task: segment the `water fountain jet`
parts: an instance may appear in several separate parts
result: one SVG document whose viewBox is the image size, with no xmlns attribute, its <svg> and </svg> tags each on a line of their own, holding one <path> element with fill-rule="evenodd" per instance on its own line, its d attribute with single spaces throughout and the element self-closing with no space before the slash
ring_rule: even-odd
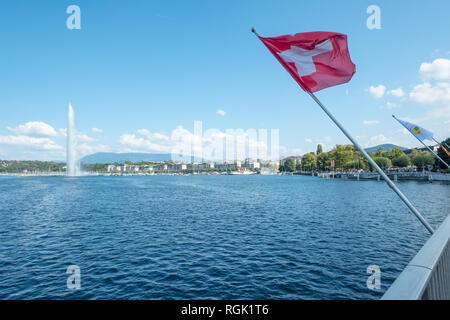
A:
<svg viewBox="0 0 450 320">
<path fill-rule="evenodd" d="M 81 173 L 80 166 L 79 162 L 77 158 L 76 143 L 76 137 L 75 118 L 73 109 L 71 104 L 69 104 L 68 111 L 68 116 L 67 139 L 67 158 L 66 162 L 67 166 L 67 176 L 79 176 Z"/>
</svg>

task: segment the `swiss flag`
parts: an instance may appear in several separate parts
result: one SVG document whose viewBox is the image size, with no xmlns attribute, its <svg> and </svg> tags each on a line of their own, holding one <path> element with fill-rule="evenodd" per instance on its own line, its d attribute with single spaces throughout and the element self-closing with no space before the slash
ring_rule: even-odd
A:
<svg viewBox="0 0 450 320">
<path fill-rule="evenodd" d="M 347 36 L 343 34 L 331 32 L 309 32 L 307 33 L 300 33 L 293 35 L 287 35 L 275 37 L 258 37 L 298 83 L 304 90 L 312 93 L 329 87 L 348 82 L 352 77 L 356 70 L 355 66 L 351 60 L 347 43 Z"/>
</svg>

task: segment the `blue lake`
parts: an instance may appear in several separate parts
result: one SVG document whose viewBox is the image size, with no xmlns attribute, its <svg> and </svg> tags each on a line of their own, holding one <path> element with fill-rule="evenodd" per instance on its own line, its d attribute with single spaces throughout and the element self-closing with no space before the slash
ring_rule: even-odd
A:
<svg viewBox="0 0 450 320">
<path fill-rule="evenodd" d="M 148 176 L 144 177 L 0 177 L 0 299 L 378 299 L 429 237 L 426 230 L 384 182 L 332 180 L 301 176 Z M 449 183 L 399 182 L 399 187 L 426 217 L 435 229 L 448 215 Z M 81 271 L 81 290 L 69 290 L 66 285 L 67 277 L 66 270 L 69 265 L 78 265 Z M 381 290 L 369 290 L 366 285 L 368 265 L 378 265 L 381 270 Z"/>
</svg>

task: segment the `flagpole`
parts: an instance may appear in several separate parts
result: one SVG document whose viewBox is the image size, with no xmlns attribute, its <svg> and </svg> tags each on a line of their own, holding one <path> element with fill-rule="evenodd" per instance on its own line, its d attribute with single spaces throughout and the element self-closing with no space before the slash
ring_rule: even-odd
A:
<svg viewBox="0 0 450 320">
<path fill-rule="evenodd" d="M 413 205 L 409 200 L 397 187 L 384 172 L 359 144 L 347 131 L 340 123 L 328 110 L 316 96 L 312 93 L 307 91 L 307 92 L 311 97 L 328 116 L 338 127 L 344 134 L 362 154 L 367 160 L 377 171 L 381 175 L 388 185 L 392 188 L 411 211 L 415 215 L 431 234 L 433 234 L 434 230 L 428 222 L 422 215 Z M 259 35 L 253 27 L 251 30 L 255 35 L 259 37 Z"/>
<path fill-rule="evenodd" d="M 441 143 L 434 138 L 433 139 L 439 146 L 440 144 L 440 146 L 450 157 L 450 154 L 448 152 Z M 448 146 L 444 141 L 444 143 L 448 148 Z M 447 166 L 448 168 L 448 165 Z"/>
<path fill-rule="evenodd" d="M 414 134 L 412 134 L 415 138 L 425 146 L 433 155 L 443 163 L 450 169 L 450 166 L 441 158 L 428 146 L 420 139 Z M 398 120 L 393 114 L 392 117 L 398 121 Z M 434 138 L 432 139 L 436 142 L 437 142 Z M 409 130 L 405 127 L 409 132 L 411 130 Z M 441 144 L 439 143 L 438 143 L 439 145 Z"/>
<path fill-rule="evenodd" d="M 442 144 L 433 137 L 434 138 L 432 138 L 434 142 L 435 142 L 442 147 Z"/>
<path fill-rule="evenodd" d="M 367 153 L 364 149 L 347 131 L 339 122 L 328 110 L 318 98 L 312 93 L 308 92 L 311 97 L 337 126 L 362 154 L 367 160 L 377 171 L 381 175 L 388 185 L 392 188 L 411 211 L 420 221 L 427 229 L 432 235 L 434 231 L 427 221 L 422 215 L 413 205 L 409 200 L 398 188 L 392 181 L 376 163 Z"/>
<path fill-rule="evenodd" d="M 259 37 L 259 35 L 254 27 L 252 27 L 251 31 L 257 36 Z"/>
<path fill-rule="evenodd" d="M 441 158 L 428 146 L 422 141 L 416 137 L 432 154 L 444 164 L 450 169 L 450 166 Z"/>
</svg>

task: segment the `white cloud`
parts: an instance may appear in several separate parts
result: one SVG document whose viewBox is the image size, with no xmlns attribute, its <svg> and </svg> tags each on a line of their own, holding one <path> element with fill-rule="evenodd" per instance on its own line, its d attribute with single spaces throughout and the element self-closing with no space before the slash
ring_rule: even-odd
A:
<svg viewBox="0 0 450 320">
<path fill-rule="evenodd" d="M 428 82 L 422 84 L 416 85 L 410 93 L 409 96 L 412 100 L 416 102 L 425 104 L 444 103 L 450 103 L 450 83 L 442 82 L 433 85 Z"/>
<path fill-rule="evenodd" d="M 431 56 L 435 56 L 441 53 L 441 50 L 439 49 L 435 49 L 431 54 Z"/>
<path fill-rule="evenodd" d="M 388 102 L 387 101 L 386 106 L 388 109 L 392 109 L 397 107 L 397 104 L 396 103 Z"/>
<path fill-rule="evenodd" d="M 76 139 L 80 142 L 93 142 L 97 140 L 93 138 L 86 135 L 87 134 L 81 133 L 77 133 Z"/>
<path fill-rule="evenodd" d="M 91 129 L 92 131 L 98 133 L 102 133 L 103 131 L 103 130 L 95 127 Z"/>
<path fill-rule="evenodd" d="M 418 145 L 417 140 L 412 137 L 410 133 L 406 134 L 402 134 L 399 130 L 398 132 L 393 132 L 392 135 L 387 136 L 383 134 L 380 134 L 370 137 L 364 145 L 363 144 L 364 148 L 372 147 L 377 145 L 386 144 L 393 144 L 399 146 L 408 148 L 413 147 Z"/>
<path fill-rule="evenodd" d="M 125 134 L 120 137 L 119 141 L 120 143 L 129 147 L 135 148 L 135 150 L 143 150 L 151 152 L 162 153 L 170 153 L 171 145 L 163 145 L 156 142 L 152 140 L 147 137 L 140 137 L 133 134 Z"/>
<path fill-rule="evenodd" d="M 11 131 L 19 135 L 45 137 L 57 136 L 57 133 L 53 127 L 43 122 L 36 121 L 32 121 L 22 125 L 20 125 L 14 128 L 8 127 L 7 128 Z"/>
<path fill-rule="evenodd" d="M 397 88 L 399 89 L 394 89 L 387 92 L 390 95 L 400 98 L 405 96 L 405 93 L 402 88 Z"/>
<path fill-rule="evenodd" d="M 410 133 L 406 128 L 402 127 L 402 128 L 395 131 L 395 133 L 400 133 L 406 135 L 410 135 Z"/>
<path fill-rule="evenodd" d="M 101 145 L 92 145 L 85 143 L 83 143 L 76 146 L 77 154 L 78 157 L 81 158 L 87 155 L 92 154 L 98 152 L 109 152 L 113 151 L 111 147 L 105 145 L 99 144 Z"/>
<path fill-rule="evenodd" d="M 445 80 L 450 79 L 450 60 L 448 59 L 441 58 L 435 60 L 431 63 L 422 63 L 420 67 L 420 74 L 424 77 L 437 80 Z"/>
<path fill-rule="evenodd" d="M 448 136 L 450 133 L 450 126 L 447 125 L 450 123 L 450 60 L 446 59 L 437 59 L 430 63 L 422 63 L 419 72 L 424 81 L 414 86 L 409 92 L 405 92 L 401 87 L 393 90 L 387 91 L 387 95 L 398 98 L 404 102 L 408 96 L 410 101 L 420 104 L 428 105 L 430 109 L 420 110 L 415 117 L 410 117 L 402 116 L 402 119 L 412 122 L 433 130 L 436 136 Z M 365 147 L 386 143 L 390 143 L 406 147 L 416 146 L 418 142 L 411 138 L 410 132 L 403 128 L 399 129 L 389 134 L 379 134 L 366 139 Z M 370 93 L 376 97 L 382 97 L 384 94 L 384 86 L 370 87 Z M 385 106 L 389 109 L 398 107 L 397 103 L 387 102 Z M 365 121 L 364 124 L 372 124 L 372 121 Z M 415 106 L 411 105 L 411 111 L 414 111 Z M 437 104 L 437 108 L 432 106 Z"/>
<path fill-rule="evenodd" d="M 366 143 L 363 144 L 366 148 L 381 144 L 389 143 L 400 146 L 409 148 L 414 147 L 422 147 L 418 141 L 413 137 L 409 131 L 399 124 L 398 123 L 397 129 L 387 134 L 379 134 L 366 139 Z M 428 120 L 433 120 L 433 117 L 436 117 L 440 119 L 440 123 L 444 122 L 445 123 L 442 119 L 442 115 L 445 115 L 447 119 L 450 119 L 450 106 L 445 108 L 441 109 L 434 110 L 426 114 L 426 116 L 420 119 L 416 119 L 408 117 L 401 117 L 401 119 L 417 124 L 428 129 L 432 129 L 436 136 L 445 137 L 450 133 L 449 126 L 434 127 L 427 123 Z M 450 123 L 450 120 L 447 122 Z"/>
<path fill-rule="evenodd" d="M 159 133 L 153 133 L 149 131 L 146 129 L 140 129 L 136 131 L 137 133 L 146 137 L 151 140 L 156 140 L 160 142 L 165 142 L 170 140 L 171 139 L 167 136 L 163 134 Z"/>
<path fill-rule="evenodd" d="M 305 141 L 309 143 L 313 142 L 312 141 L 312 139 L 308 138 L 306 138 Z"/>
<path fill-rule="evenodd" d="M 450 119 L 450 106 L 446 106 L 446 107 L 436 109 L 428 111 L 426 117 L 427 120 L 436 119 Z"/>
<path fill-rule="evenodd" d="M 89 136 L 84 133 L 80 132 L 77 132 L 76 134 L 76 138 L 77 142 L 92 142 L 96 141 L 96 139 Z M 60 135 L 67 137 L 67 129 L 65 128 L 60 128 L 59 131 Z"/>
<path fill-rule="evenodd" d="M 218 109 L 216 112 L 217 115 L 224 116 L 226 115 L 226 112 L 224 110 Z"/>
<path fill-rule="evenodd" d="M 28 160 L 32 159 L 49 160 L 62 159 L 65 155 L 65 144 L 59 145 L 61 136 L 53 127 L 43 122 L 35 121 L 31 121 L 13 128 L 7 127 L 9 131 L 15 133 L 15 135 L 0 135 L 0 145 L 4 147 L 5 158 L 21 160 L 24 159 Z"/>
<path fill-rule="evenodd" d="M 409 131 L 401 126 L 397 129 L 386 134 L 378 134 L 368 138 L 363 145 L 365 148 L 374 146 L 382 144 L 392 144 L 408 148 L 413 147 L 418 145 L 417 140 L 412 137 Z"/>
<path fill-rule="evenodd" d="M 377 99 L 378 99 L 384 96 L 386 89 L 387 88 L 383 85 L 379 85 L 375 87 L 374 86 L 370 86 L 369 89 L 370 94 Z"/>
<path fill-rule="evenodd" d="M 379 134 L 375 136 L 372 136 L 364 146 L 365 147 L 367 148 L 368 147 L 374 146 L 387 143 L 393 143 L 393 140 L 392 140 L 384 135 L 383 134 Z"/>
<path fill-rule="evenodd" d="M 232 159 L 258 158 L 265 159 L 278 159 L 281 153 L 287 152 L 287 149 L 278 145 L 278 137 L 273 140 L 274 136 L 268 131 L 268 137 L 272 136 L 271 141 L 272 145 L 268 146 L 266 141 L 262 141 L 257 130 L 250 129 L 245 131 L 241 129 L 229 129 L 224 132 L 216 129 L 210 129 L 202 132 L 202 135 L 197 135 L 179 125 L 171 132 L 170 136 L 159 133 L 153 133 L 145 129 L 138 130 L 134 133 L 128 134 L 123 134 L 119 139 L 119 143 L 124 146 L 127 150 L 156 153 L 170 153 L 176 155 L 182 155 L 187 157 L 194 156 L 198 158 L 202 157 L 205 159 L 215 160 Z"/>
<path fill-rule="evenodd" d="M 367 120 L 363 121 L 363 124 L 366 125 L 374 125 L 379 124 L 379 121 L 377 120 Z"/>
<path fill-rule="evenodd" d="M 22 135 L 16 136 L 0 136 L 0 144 L 19 147 L 25 147 L 34 149 L 39 150 L 60 150 L 64 148 L 57 144 L 49 138 L 43 137 L 33 137 Z"/>
<path fill-rule="evenodd" d="M 290 155 L 295 156 L 299 156 L 305 153 L 304 152 L 303 150 L 298 148 L 296 148 L 292 149 L 289 153 Z"/>
<path fill-rule="evenodd" d="M 450 119 L 450 106 L 447 106 L 447 107 L 430 110 L 420 117 L 415 117 L 405 116 L 400 119 L 416 124 L 425 126 L 424 122 L 437 119 L 441 120 L 446 119 Z"/>
</svg>

